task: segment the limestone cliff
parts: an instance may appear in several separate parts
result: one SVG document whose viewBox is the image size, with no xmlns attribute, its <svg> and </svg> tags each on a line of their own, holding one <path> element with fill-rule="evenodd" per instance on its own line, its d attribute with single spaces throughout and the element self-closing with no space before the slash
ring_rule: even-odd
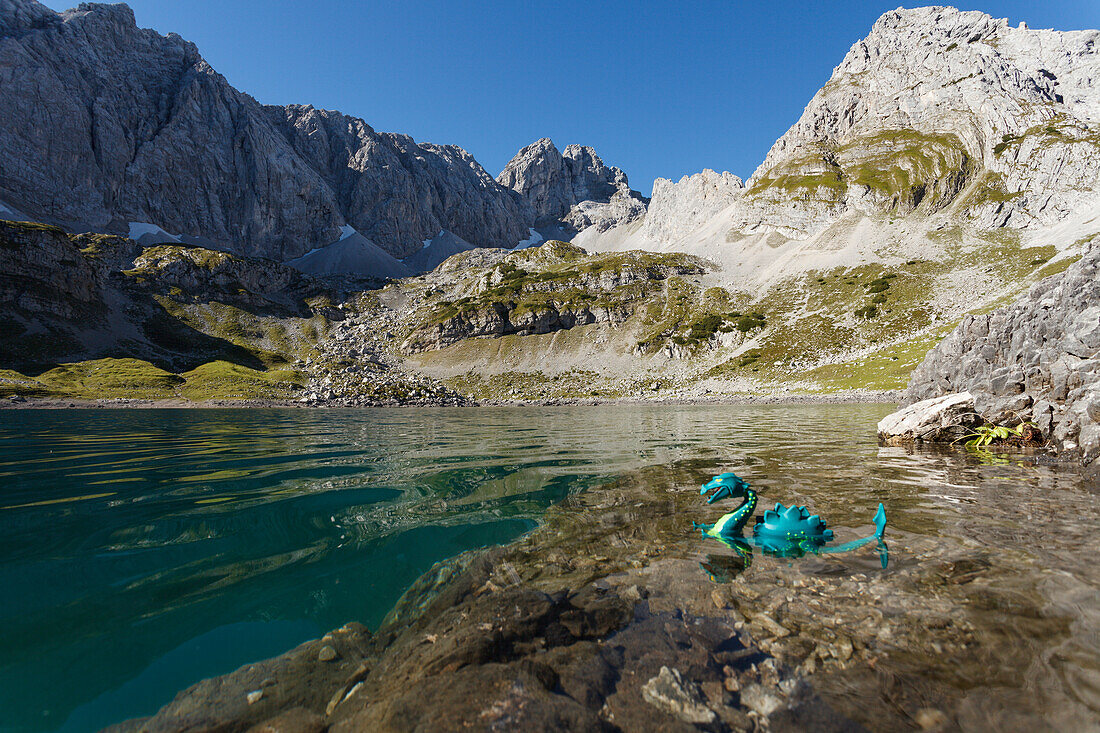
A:
<svg viewBox="0 0 1100 733">
<path fill-rule="evenodd" d="M 877 21 L 867 37 L 854 45 L 790 130 L 778 140 L 747 184 L 754 211 L 744 213 L 746 226 L 765 224 L 796 234 L 808 235 L 851 209 L 867 212 L 936 212 L 955 202 L 971 183 L 960 213 L 982 226 L 1023 226 L 1054 223 L 1082 204 L 1094 201 L 1100 153 L 1100 32 L 1033 30 L 978 12 L 962 12 L 953 8 L 930 7 L 887 12 Z"/>
<path fill-rule="evenodd" d="M 530 207 L 536 228 L 559 228 L 570 236 L 591 227 L 601 231 L 636 220 L 645 214 L 647 200 L 630 187 L 626 174 L 618 167 L 608 167 L 591 147 L 570 144 L 560 153 L 550 138 L 543 138 L 520 150 L 506 166 L 497 179 L 500 184 L 515 191 Z"/>
<path fill-rule="evenodd" d="M 3 89 L 0 99 L 0 199 L 31 217 L 73 229 L 125 233 L 130 222 L 150 222 L 176 234 L 191 236 L 242 253 L 287 259 L 335 241 L 348 223 L 397 258 L 407 256 L 444 228 L 479 246 L 511 246 L 528 235 L 528 219 L 519 198 L 495 182 L 462 148 L 416 143 L 406 136 L 378 133 L 360 119 L 307 106 L 265 107 L 228 84 L 201 56 L 195 46 L 176 35 L 138 28 L 128 6 L 87 3 L 59 14 L 32 0 L 1 0 L 0 5 L 0 65 Z"/>
</svg>

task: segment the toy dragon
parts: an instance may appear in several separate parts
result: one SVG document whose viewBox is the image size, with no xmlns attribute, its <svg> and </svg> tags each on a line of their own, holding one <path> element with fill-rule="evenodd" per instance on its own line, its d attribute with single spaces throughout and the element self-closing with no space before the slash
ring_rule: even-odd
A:
<svg viewBox="0 0 1100 733">
<path fill-rule="evenodd" d="M 769 555 L 781 557 L 800 557 L 811 551 L 816 554 L 849 552 L 877 540 L 883 568 L 887 563 L 887 549 L 882 539 L 886 524 L 885 510 L 881 502 L 873 520 L 877 531 L 872 535 L 836 546 L 826 547 L 833 539 L 833 533 L 820 516 L 810 514 L 806 507 L 794 506 L 787 507 L 779 503 L 756 518 L 751 537 L 747 538 L 741 533 L 758 504 L 758 496 L 748 483 L 733 473 L 722 473 L 701 487 L 701 496 L 713 491 L 706 501 L 708 505 L 724 498 L 743 498 L 742 502 L 735 510 L 724 515 L 712 526 L 693 522 L 693 526 L 707 536 L 717 539 L 738 552 L 742 557 L 751 557 L 751 547 L 756 546 Z"/>
</svg>

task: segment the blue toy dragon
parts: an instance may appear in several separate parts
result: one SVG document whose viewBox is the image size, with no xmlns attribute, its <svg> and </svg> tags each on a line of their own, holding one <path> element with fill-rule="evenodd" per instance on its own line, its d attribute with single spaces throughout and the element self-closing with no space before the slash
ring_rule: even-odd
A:
<svg viewBox="0 0 1100 733">
<path fill-rule="evenodd" d="M 745 480 L 733 473 L 724 473 L 714 477 L 700 488 L 701 496 L 713 491 L 706 501 L 708 505 L 724 498 L 743 498 L 742 502 L 735 510 L 724 515 L 712 526 L 694 522 L 693 526 L 707 536 L 717 539 L 746 557 L 751 556 L 751 546 L 755 545 L 767 554 L 782 557 L 800 557 L 810 551 L 816 554 L 849 552 L 877 540 L 883 568 L 887 563 L 886 545 L 882 540 L 886 524 L 885 510 L 881 502 L 873 520 L 877 530 L 873 535 L 832 547 L 825 547 L 833 538 L 833 533 L 820 516 L 810 514 L 806 507 L 794 506 L 787 507 L 779 503 L 756 518 L 751 538 L 744 537 L 742 530 L 752 516 L 758 502 L 758 495 Z"/>
</svg>

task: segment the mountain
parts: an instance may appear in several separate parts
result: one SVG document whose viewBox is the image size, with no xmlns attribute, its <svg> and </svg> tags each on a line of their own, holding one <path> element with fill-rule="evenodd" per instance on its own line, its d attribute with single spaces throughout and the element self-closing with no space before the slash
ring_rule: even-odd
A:
<svg viewBox="0 0 1100 733">
<path fill-rule="evenodd" d="M 263 252 L 318 276 L 331 293 L 309 297 L 310 323 L 290 312 L 260 328 L 268 306 L 253 303 L 228 332 L 218 309 L 243 293 L 193 286 L 224 277 L 218 268 L 176 284 L 183 259 L 215 263 L 202 233 L 131 208 L 117 224 L 137 239 L 134 261 L 167 263 L 141 269 L 119 262 L 108 273 L 120 291 L 200 332 L 212 360 L 264 333 L 263 354 L 278 351 L 280 329 L 301 335 L 301 347 L 252 364 L 300 364 L 306 399 L 416 400 L 409 374 L 427 375 L 464 394 L 486 399 L 682 398 L 792 390 L 810 392 L 903 388 L 926 353 L 957 326 L 1015 300 L 1035 283 L 1071 268 L 1100 231 L 1100 32 L 1032 30 L 978 13 L 937 7 L 890 11 L 851 50 L 749 179 L 709 170 L 674 181 L 657 179 L 649 202 L 632 191 L 625 175 L 582 146 L 557 147 L 547 138 L 521 149 L 495 182 L 461 152 L 374 132 L 360 120 L 307 107 L 262 107 L 238 94 L 239 126 L 284 147 L 272 164 L 295 167 L 332 201 L 337 213 L 296 217 L 298 223 L 328 221 L 312 235 Z M 60 44 L 54 36 L 88 34 L 122 11 L 89 5 L 58 15 L 27 1 L 0 0 L 0 61 L 37 44 L 87 53 L 83 40 Z M 46 369 L 59 357 L 131 355 L 117 338 L 108 349 L 35 351 L 43 337 L 18 303 L 18 282 L 11 288 L 18 333 L 0 367 Z M 168 103 L 193 86 L 229 93 L 195 59 L 182 81 L 158 96 Z M 82 262 L 58 239 L 48 258 L 14 239 L 12 262 Z M 0 166 L 3 205 L 39 217 L 10 182 L 36 174 Z M 353 293 L 354 278 L 328 278 L 362 269 L 393 277 L 424 272 Z M 177 371 L 191 365 L 177 349 L 169 358 L 143 345 L 140 358 Z M 134 28 L 131 21 L 122 34 L 189 52 L 187 44 Z M 88 206 L 88 202 L 59 190 L 46 199 L 56 208 Z M 496 227 L 497 236 L 461 213 L 468 203 Z M 264 273 L 272 263 L 238 257 L 232 267 Z M 127 132 L 157 148 L 181 113 L 161 133 Z M 199 209 L 219 200 L 234 211 L 238 202 L 212 188 Z M 380 364 L 402 386 L 377 392 Z M 110 49 L 104 70 L 119 64 L 126 44 Z M 44 99 L 67 98 L 46 76 Z M 73 151 L 75 166 L 56 175 L 76 175 L 88 161 Z M 8 124 L 0 126 L 10 138 L 16 117 L 6 96 Z M 113 117 L 98 114 L 94 127 L 111 128 Z M 33 127 L 15 134 L 15 142 L 38 135 Z M 127 93 L 153 83 L 138 75 Z M 21 160 L 15 148 L 0 148 L 0 156 Z M 0 68 L 49 68 L 28 61 Z M 84 70 L 93 81 L 107 72 L 97 67 Z M 459 197 L 432 197 L 446 185 Z M 123 186 L 112 193 L 116 202 L 130 195 Z M 264 177 L 258 189 L 268 191 L 276 177 Z M 37 269 L 18 281 L 43 280 Z M 262 159 L 241 157 L 244 170 Z"/>
<path fill-rule="evenodd" d="M 498 183 L 517 192 L 533 211 L 533 226 L 547 238 L 561 236 L 571 237 L 590 227 L 602 232 L 615 226 L 627 224 L 644 215 L 648 201 L 637 192 L 630 189 L 626 174 L 618 167 L 607 167 L 592 147 L 570 144 L 560 153 L 550 138 L 542 138 L 518 151 L 497 178 Z"/>
<path fill-rule="evenodd" d="M 902 387 L 925 353 L 969 313 L 980 313 L 1015 299 L 1035 282 L 1070 267 L 1100 228 L 1100 32 L 1033 30 L 979 13 L 932 7 L 887 12 L 856 42 L 793 126 L 778 140 L 749 180 L 708 170 L 675 182 L 658 178 L 645 214 L 614 227 L 582 229 L 571 241 L 594 253 L 644 251 L 699 255 L 719 267 L 696 279 L 683 278 L 613 329 L 600 325 L 514 338 L 431 344 L 443 353 L 418 352 L 413 357 L 437 372 L 523 383 L 547 393 L 545 373 L 585 364 L 610 383 L 627 384 L 660 374 L 697 389 L 755 391 L 783 386 L 810 391 Z M 521 279 L 483 270 L 480 276 L 499 290 L 495 302 L 425 286 L 425 303 L 437 297 L 447 338 L 498 317 L 510 322 L 544 313 L 549 324 L 579 293 L 545 296 L 552 273 L 523 262 Z M 548 220 L 570 207 L 568 180 L 548 139 L 522 150 L 499 180 L 517 190 Z M 604 290 L 579 288 L 595 302 L 606 301 Z M 436 327 L 436 318 L 428 314 L 418 332 Z"/>
<path fill-rule="evenodd" d="M 764 283 L 829 263 L 902 262 L 928 249 L 928 238 L 938 232 L 996 232 L 1024 243 L 1051 241 L 1061 250 L 1095 231 L 1100 213 L 1100 52 L 1100 32 L 1033 30 L 982 13 L 930 7 L 885 12 L 865 39 L 855 43 L 822 89 L 812 98 L 797 122 L 777 141 L 743 188 L 730 184 L 717 199 L 713 189 L 688 181 L 657 186 L 643 227 L 583 242 L 593 248 L 673 249 L 715 256 L 728 266 L 731 282 L 747 278 Z"/>
<path fill-rule="evenodd" d="M 406 257 L 443 228 L 478 246 L 511 246 L 528 237 L 528 215 L 521 199 L 499 184 L 461 147 L 417 143 L 407 136 L 379 133 L 357 118 L 304 106 L 265 106 L 231 86 L 205 62 L 194 45 L 177 36 L 138 28 L 128 6 L 87 3 L 58 14 L 33 0 L 0 0 L 0 69 L 4 70 L 0 110 L 0 200 L 29 217 L 71 229 L 124 233 L 137 221 L 245 254 L 289 259 L 338 239 L 342 226 L 351 225 L 391 255 Z"/>
</svg>

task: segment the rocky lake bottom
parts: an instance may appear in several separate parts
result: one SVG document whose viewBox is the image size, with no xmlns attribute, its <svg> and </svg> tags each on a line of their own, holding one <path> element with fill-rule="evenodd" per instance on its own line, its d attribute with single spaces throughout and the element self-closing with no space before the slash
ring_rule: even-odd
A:
<svg viewBox="0 0 1100 733">
<path fill-rule="evenodd" d="M 893 405 L 637 405 L 339 410 L 6 410 L 0 414 L 0 585 L 0 731 L 217 729 L 309 731 L 482 729 L 1089 730 L 1100 726 L 1100 575 L 1095 559 L 1100 497 L 1078 466 L 1035 455 L 879 447 L 874 427 Z M 887 507 L 886 549 L 870 545 L 849 553 L 787 557 L 735 550 L 692 530 L 692 521 L 714 522 L 733 502 L 704 506 L 698 486 L 721 471 L 736 471 L 761 492 L 761 511 L 775 502 L 806 505 L 827 520 L 839 543 L 869 534 L 876 505 Z"/>
</svg>

